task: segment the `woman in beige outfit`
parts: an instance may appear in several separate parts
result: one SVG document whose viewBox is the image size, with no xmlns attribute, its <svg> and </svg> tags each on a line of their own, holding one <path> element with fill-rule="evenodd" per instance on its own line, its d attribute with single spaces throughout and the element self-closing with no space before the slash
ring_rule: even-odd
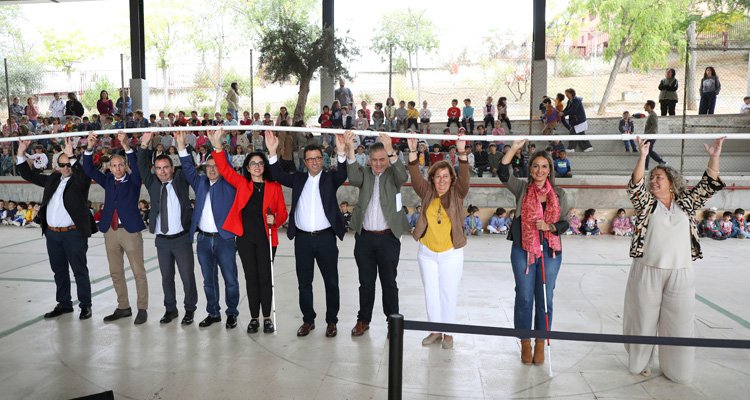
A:
<svg viewBox="0 0 750 400">
<path fill-rule="evenodd" d="M 702 207 L 712 195 L 723 188 L 725 184 L 719 179 L 720 155 L 724 138 L 717 139 L 711 146 L 704 145 L 709 156 L 708 166 L 701 179 L 693 188 L 688 189 L 679 173 L 670 167 L 661 164 L 650 171 L 647 182 L 645 178 L 645 165 L 651 143 L 638 138 L 640 156 L 628 186 L 628 192 L 636 213 L 635 231 L 631 243 L 630 255 L 633 259 L 626 288 L 623 318 L 623 334 L 630 335 L 678 337 L 694 337 L 694 306 L 695 286 L 692 261 L 702 257 L 695 221 L 695 211 Z M 680 383 L 688 383 L 692 380 L 694 368 L 694 347 L 662 346 L 659 350 L 659 364 L 665 376 L 671 380 Z M 630 372 L 649 376 L 655 345 L 626 344 Z"/>
</svg>

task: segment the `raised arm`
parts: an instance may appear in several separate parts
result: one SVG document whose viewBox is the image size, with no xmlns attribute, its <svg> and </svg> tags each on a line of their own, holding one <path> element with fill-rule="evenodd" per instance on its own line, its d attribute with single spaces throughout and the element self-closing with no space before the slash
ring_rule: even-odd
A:
<svg viewBox="0 0 750 400">
<path fill-rule="evenodd" d="M 279 140 L 272 131 L 265 131 L 264 134 L 266 147 L 269 154 L 269 165 L 268 167 L 274 180 L 278 181 L 281 185 L 291 188 L 293 187 L 294 180 L 294 176 L 283 171 L 278 161 L 277 152 Z"/>
<path fill-rule="evenodd" d="M 707 169 L 702 179 L 692 188 L 684 192 L 681 197 L 686 197 L 691 199 L 691 205 L 694 210 L 702 208 L 707 201 L 718 191 L 722 189 L 725 185 L 719 178 L 720 158 L 723 142 L 727 137 L 721 137 L 713 142 L 710 146 L 704 143 L 704 147 L 709 155 L 709 160 Z"/>
<path fill-rule="evenodd" d="M 106 181 L 106 175 L 97 169 L 93 164 L 93 152 L 97 141 L 97 137 L 92 131 L 87 138 L 87 148 L 84 153 L 83 160 L 83 169 L 87 176 L 88 176 L 99 184 L 103 187 L 105 187 Z"/>
<path fill-rule="evenodd" d="M 528 140 L 518 140 L 513 142 L 509 151 L 505 153 L 501 161 L 501 165 L 498 169 L 498 176 L 502 183 L 504 183 L 507 187 L 514 195 L 518 196 L 523 189 L 524 183 L 513 174 L 512 165 L 511 165 L 514 155 L 519 150 L 523 148 L 527 141 Z"/>
<path fill-rule="evenodd" d="M 346 151 L 346 143 L 343 135 L 336 135 L 337 153 L 337 160 L 338 164 L 336 169 L 333 175 L 333 179 L 335 187 L 337 188 L 343 184 L 347 179 Z"/>
<path fill-rule="evenodd" d="M 242 185 L 248 185 L 247 180 L 242 176 L 236 172 L 230 164 L 226 152 L 222 148 L 221 144 L 223 139 L 224 133 L 218 130 L 209 133 L 209 139 L 214 147 L 215 149 L 212 153 L 218 171 L 229 184 L 236 188 Z"/>
<path fill-rule="evenodd" d="M 362 166 L 355 160 L 353 136 L 355 135 L 352 132 L 348 131 L 344 135 L 344 141 L 346 142 L 347 162 L 347 173 L 350 185 L 358 188 L 362 186 L 364 178 L 364 174 Z"/>
<path fill-rule="evenodd" d="M 32 141 L 28 140 L 21 140 L 19 142 L 16 159 L 17 170 L 23 179 L 31 183 L 41 187 L 45 187 L 49 176 L 41 174 L 37 171 L 31 169 L 24 155 L 26 150 Z"/>
<path fill-rule="evenodd" d="M 465 149 L 463 151 L 458 153 L 459 167 L 457 179 L 456 184 L 456 189 L 458 193 L 459 197 L 464 198 L 468 195 L 470 184 L 470 176 L 469 171 L 468 156 L 465 150 L 466 144 L 466 140 L 460 140 L 460 139 L 456 141 L 457 148 Z"/>
<path fill-rule="evenodd" d="M 424 198 L 424 196 L 430 188 L 430 184 L 422 175 L 419 169 L 417 158 L 417 152 L 418 140 L 415 138 L 408 138 L 407 143 L 409 148 L 408 169 L 413 189 L 420 198 Z"/>
<path fill-rule="evenodd" d="M 187 149 L 185 137 L 186 133 L 183 131 L 174 132 L 175 141 L 177 145 L 178 153 L 181 163 L 183 173 L 190 186 L 195 190 L 200 182 L 200 175 L 196 172 L 195 163 L 193 157 Z"/>
<path fill-rule="evenodd" d="M 645 167 L 649 152 L 650 146 L 650 142 L 639 137 L 635 137 L 640 151 L 638 160 L 635 167 L 631 177 L 631 184 L 636 185 L 645 177 L 646 167 Z"/>
<path fill-rule="evenodd" d="M 137 163 L 138 164 L 137 169 L 140 176 L 147 188 L 151 186 L 153 182 L 153 175 L 151 172 L 151 165 L 153 153 L 149 145 L 152 137 L 152 133 L 147 132 L 142 135 L 142 143 L 138 152 Z M 136 168 L 130 168 L 135 172 Z"/>
</svg>

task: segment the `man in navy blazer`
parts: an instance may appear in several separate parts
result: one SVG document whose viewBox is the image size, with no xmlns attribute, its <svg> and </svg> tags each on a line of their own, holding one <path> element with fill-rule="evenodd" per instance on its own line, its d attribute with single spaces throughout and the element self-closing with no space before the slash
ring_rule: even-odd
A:
<svg viewBox="0 0 750 400">
<path fill-rule="evenodd" d="M 87 139 L 87 147 L 83 157 L 83 168 L 85 173 L 105 189 L 105 202 L 98 228 L 104 234 L 105 244 L 111 277 L 117 296 L 118 305 L 114 313 L 104 318 L 105 323 L 132 315 L 128 297 L 127 283 L 125 278 L 123 253 L 126 253 L 135 278 L 138 314 L 133 322 L 137 325 L 145 323 L 147 319 L 148 297 L 148 287 L 143 252 L 143 241 L 141 233 L 145 226 L 138 209 L 140 195 L 141 177 L 136 166 L 136 156 L 125 133 L 121 131 L 117 135 L 127 157 L 127 161 L 120 155 L 111 156 L 109 168 L 110 172 L 104 173 L 98 170 L 93 164 L 92 156 L 98 140 L 96 134 L 90 133 Z M 127 173 L 129 167 L 131 172 Z"/>
<path fill-rule="evenodd" d="M 326 296 L 326 320 L 327 324 L 326 337 L 336 336 L 340 300 L 338 282 L 338 249 L 336 243 L 336 237 L 342 240 L 345 232 L 344 218 L 340 211 L 336 195 L 337 189 L 347 180 L 345 142 L 342 135 L 337 136 L 338 165 L 335 172 L 323 171 L 322 149 L 316 144 L 306 146 L 304 150 L 304 161 L 308 172 L 296 172 L 289 174 L 282 170 L 277 157 L 278 139 L 273 132 L 267 131 L 265 135 L 269 156 L 270 169 L 273 179 L 285 186 L 292 188 L 292 203 L 287 234 L 290 239 L 295 239 L 295 255 L 299 292 L 299 302 L 303 317 L 303 323 L 297 332 L 297 336 L 306 336 L 315 327 L 314 322 L 316 315 L 313 305 L 313 288 L 314 264 L 316 260 L 325 284 Z"/>
<path fill-rule="evenodd" d="M 44 318 L 53 318 L 73 311 L 69 265 L 74 275 L 80 308 L 79 319 L 83 320 L 91 318 L 91 289 L 87 259 L 88 239 L 92 234 L 93 218 L 87 204 L 91 180 L 85 174 L 74 156 L 71 138 L 65 138 L 64 153 L 59 156 L 53 174 L 47 175 L 31 169 L 24 156 L 30 141 L 24 140 L 19 142 L 17 161 L 17 170 L 24 179 L 44 189 L 41 206 L 38 215 L 41 220 L 42 233 L 46 238 L 46 246 L 56 285 L 56 294 L 57 306 L 50 312 L 45 314 Z"/>
<path fill-rule="evenodd" d="M 138 155 L 138 168 L 144 184 L 148 191 L 151 202 L 148 227 L 150 232 L 155 234 L 155 243 L 162 280 L 162 287 L 164 294 L 164 305 L 166 309 L 164 316 L 160 319 L 160 323 L 165 324 L 178 317 L 175 281 L 175 263 L 183 285 L 185 314 L 181 322 L 182 326 L 192 324 L 197 306 L 197 291 L 194 272 L 194 257 L 192 243 L 192 238 L 189 234 L 192 220 L 192 208 L 189 196 L 189 185 L 181 170 L 175 171 L 172 159 L 164 154 L 157 156 L 153 163 L 154 173 L 151 172 L 153 151 L 150 146 L 153 133 L 147 132 L 141 136 L 141 143 Z"/>
<path fill-rule="evenodd" d="M 240 296 L 236 255 L 235 235 L 222 228 L 236 195 L 236 189 L 222 178 L 212 157 L 208 157 L 205 163 L 206 175 L 199 175 L 195 167 L 193 158 L 187 150 L 185 132 L 175 132 L 174 134 L 181 162 L 183 174 L 195 193 L 195 206 L 190 227 L 190 238 L 197 232 L 197 254 L 204 280 L 204 291 L 206 296 L 208 316 L 200 322 L 199 327 L 207 327 L 216 322 L 221 322 L 218 270 L 220 269 L 224 280 L 227 321 L 226 328 L 231 329 L 237 326 L 238 307 Z"/>
</svg>

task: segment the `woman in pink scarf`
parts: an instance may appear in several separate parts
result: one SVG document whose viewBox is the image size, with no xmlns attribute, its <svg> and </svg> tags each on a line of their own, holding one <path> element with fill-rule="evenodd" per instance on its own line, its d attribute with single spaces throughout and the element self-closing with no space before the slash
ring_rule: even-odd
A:
<svg viewBox="0 0 750 400">
<path fill-rule="evenodd" d="M 562 261 L 562 249 L 560 235 L 567 231 L 568 225 L 565 216 L 568 210 L 564 192 L 554 185 L 554 171 L 552 167 L 552 160 L 546 152 L 540 151 L 531 155 L 528 165 L 528 179 L 521 180 L 513 175 L 512 161 L 513 155 L 524 147 L 526 140 L 514 142 L 510 150 L 505 154 L 498 169 L 499 178 L 514 195 L 516 199 L 516 215 L 507 239 L 512 241 L 511 261 L 516 285 L 515 291 L 514 324 L 515 329 L 532 330 L 532 316 L 534 323 L 534 330 L 546 331 L 544 297 L 542 278 L 542 256 L 544 258 L 547 286 L 547 308 L 551 327 L 553 311 L 553 292 L 557 275 Z M 521 338 L 521 359 L 524 364 L 544 364 L 544 339 L 537 339 L 532 356 L 531 343 L 529 338 Z"/>
</svg>

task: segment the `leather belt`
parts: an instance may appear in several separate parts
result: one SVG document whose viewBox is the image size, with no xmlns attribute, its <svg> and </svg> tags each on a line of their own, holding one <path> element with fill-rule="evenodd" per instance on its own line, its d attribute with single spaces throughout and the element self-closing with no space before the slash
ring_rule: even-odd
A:
<svg viewBox="0 0 750 400">
<path fill-rule="evenodd" d="M 213 237 L 218 235 L 218 232 L 207 232 L 200 230 L 198 230 L 199 234 L 201 234 L 207 237 Z"/>
<path fill-rule="evenodd" d="M 297 229 L 297 234 L 299 234 L 311 236 L 317 236 L 328 233 L 333 233 L 332 227 L 331 229 L 330 227 L 325 229 L 317 231 L 309 232 Z"/>
<path fill-rule="evenodd" d="M 381 230 L 377 231 L 367 230 L 366 231 L 363 227 L 362 232 L 365 233 L 369 233 L 379 235 L 383 235 L 390 234 L 393 232 L 389 229 Z"/>
<path fill-rule="evenodd" d="M 64 227 L 58 227 L 48 226 L 47 229 L 48 229 L 55 232 L 66 232 L 71 230 L 75 230 L 78 228 L 74 225 L 70 225 L 72 226 Z"/>
<path fill-rule="evenodd" d="M 188 232 L 184 230 L 183 231 L 177 234 L 172 235 L 168 235 L 158 234 L 157 237 L 164 239 L 170 240 L 178 238 L 185 235 Z"/>
</svg>

